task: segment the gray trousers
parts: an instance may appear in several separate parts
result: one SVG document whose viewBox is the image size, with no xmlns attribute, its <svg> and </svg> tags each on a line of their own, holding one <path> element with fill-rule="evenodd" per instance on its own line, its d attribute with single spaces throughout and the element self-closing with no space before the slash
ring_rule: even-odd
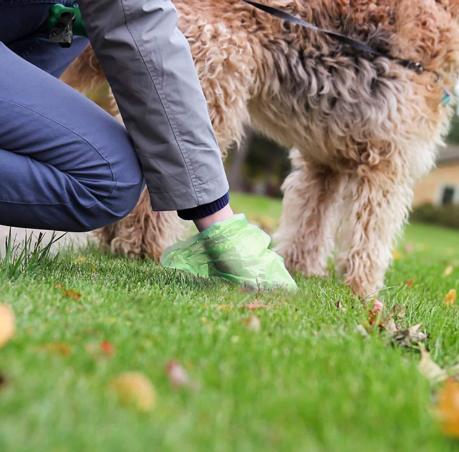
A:
<svg viewBox="0 0 459 452">
<path fill-rule="evenodd" d="M 170 0 L 78 0 L 91 43 L 113 91 L 124 121 L 138 155 L 155 210 L 183 210 L 210 203 L 224 196 L 229 188 L 220 155 L 220 151 L 214 135 L 205 100 L 193 62 L 188 42 L 177 27 L 177 11 Z"/>
</svg>

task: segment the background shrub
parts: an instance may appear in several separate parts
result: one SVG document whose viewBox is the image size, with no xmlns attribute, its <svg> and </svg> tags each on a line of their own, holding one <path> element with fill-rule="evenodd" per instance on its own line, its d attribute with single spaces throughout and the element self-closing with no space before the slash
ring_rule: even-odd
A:
<svg viewBox="0 0 459 452">
<path fill-rule="evenodd" d="M 432 224 L 455 229 L 459 229 L 459 205 L 450 205 L 441 207 L 437 207 L 431 204 L 423 204 L 423 205 L 416 207 L 411 214 L 410 221 L 414 222 Z"/>
</svg>

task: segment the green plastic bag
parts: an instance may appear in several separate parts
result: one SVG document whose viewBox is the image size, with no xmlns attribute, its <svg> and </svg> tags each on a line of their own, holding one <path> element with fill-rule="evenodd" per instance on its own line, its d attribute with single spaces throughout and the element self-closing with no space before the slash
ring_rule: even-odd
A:
<svg viewBox="0 0 459 452">
<path fill-rule="evenodd" d="M 197 276 L 206 278 L 217 277 L 225 279 L 255 290 L 262 289 L 284 288 L 290 290 L 298 290 L 295 282 L 285 268 L 283 259 L 273 251 L 268 248 L 271 242 L 271 238 L 256 226 L 249 224 L 245 216 L 241 214 L 216 224 L 185 241 L 177 243 L 165 250 L 162 256 L 162 264 L 166 267 L 187 271 Z"/>
</svg>

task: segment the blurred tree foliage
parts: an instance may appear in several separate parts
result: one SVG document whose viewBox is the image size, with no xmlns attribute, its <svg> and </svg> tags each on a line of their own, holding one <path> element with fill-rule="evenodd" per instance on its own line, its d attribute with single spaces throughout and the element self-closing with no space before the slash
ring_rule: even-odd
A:
<svg viewBox="0 0 459 452">
<path fill-rule="evenodd" d="M 281 186 L 290 169 L 290 162 L 288 156 L 288 150 L 261 135 L 248 131 L 246 141 L 239 150 L 233 149 L 229 156 L 226 166 L 228 171 L 231 188 L 236 191 L 241 191 L 276 197 L 281 196 Z M 242 163 L 237 155 L 240 152 L 244 153 Z"/>
<path fill-rule="evenodd" d="M 455 115 L 452 123 L 452 127 L 447 141 L 453 144 L 459 144 L 459 116 Z"/>
</svg>

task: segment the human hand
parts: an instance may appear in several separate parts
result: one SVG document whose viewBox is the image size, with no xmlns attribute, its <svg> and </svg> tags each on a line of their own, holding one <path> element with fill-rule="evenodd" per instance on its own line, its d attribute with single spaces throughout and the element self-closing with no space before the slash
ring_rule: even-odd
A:
<svg viewBox="0 0 459 452">
<path fill-rule="evenodd" d="M 270 237 L 257 227 L 248 223 L 244 215 L 236 215 L 226 220 L 216 223 L 200 233 L 183 242 L 180 242 L 165 250 L 162 259 L 162 264 L 167 267 L 188 271 L 195 275 L 207 278 L 216 277 L 231 281 L 255 290 L 262 289 L 284 288 L 290 290 L 297 290 L 296 284 L 285 268 L 283 259 L 274 252 L 268 248 L 271 241 Z"/>
</svg>

